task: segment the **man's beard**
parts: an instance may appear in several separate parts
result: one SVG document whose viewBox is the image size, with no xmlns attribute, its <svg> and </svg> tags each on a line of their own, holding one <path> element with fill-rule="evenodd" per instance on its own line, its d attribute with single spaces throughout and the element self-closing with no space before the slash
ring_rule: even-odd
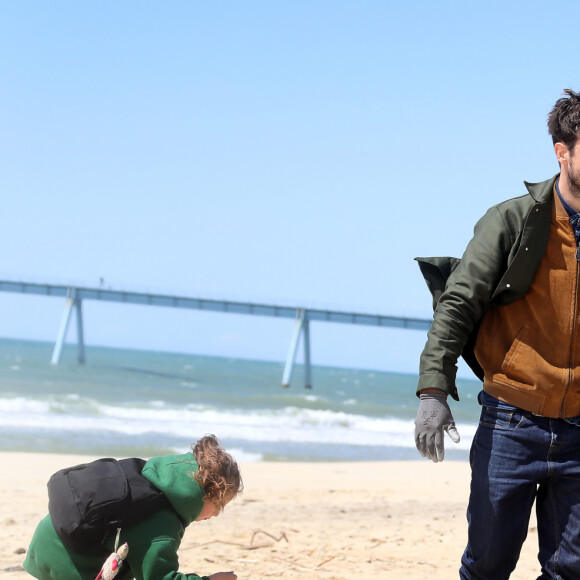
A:
<svg viewBox="0 0 580 580">
<path fill-rule="evenodd" d="M 573 197 L 580 199 L 580 174 L 575 171 L 575 167 L 573 162 L 574 156 L 570 155 L 570 161 L 568 167 L 568 179 L 570 187 L 570 192 Z"/>
</svg>

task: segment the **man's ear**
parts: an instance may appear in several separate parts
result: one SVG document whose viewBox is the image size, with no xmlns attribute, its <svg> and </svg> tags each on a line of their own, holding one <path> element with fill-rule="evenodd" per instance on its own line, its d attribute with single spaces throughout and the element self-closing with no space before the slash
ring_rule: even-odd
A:
<svg viewBox="0 0 580 580">
<path fill-rule="evenodd" d="M 555 153 L 558 161 L 560 165 L 564 162 L 568 163 L 569 159 L 569 149 L 565 144 L 561 142 L 557 142 L 554 146 Z"/>
</svg>

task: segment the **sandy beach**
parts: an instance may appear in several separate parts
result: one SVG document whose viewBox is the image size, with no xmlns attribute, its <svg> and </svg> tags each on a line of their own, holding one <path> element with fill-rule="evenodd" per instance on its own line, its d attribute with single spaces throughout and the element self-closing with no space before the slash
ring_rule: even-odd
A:
<svg viewBox="0 0 580 580">
<path fill-rule="evenodd" d="M 447 461 L 437 465 L 426 461 L 405 462 L 313 463 L 247 463 L 241 465 L 246 490 L 218 518 L 194 524 L 187 529 L 180 551 L 180 571 L 208 575 L 215 572 L 234 570 L 240 579 L 275 578 L 342 580 L 353 577 L 391 580 L 447 580 L 458 577 L 458 564 L 465 545 L 467 528 L 465 514 L 469 489 L 469 467 L 467 463 Z M 46 481 L 57 469 L 95 459 L 90 457 L 50 454 L 0 452 L 0 521 L 2 525 L 2 541 L 0 545 L 0 577 L 28 577 L 21 567 L 25 551 L 37 523 L 47 512 Z M 538 576 L 536 521 L 532 521 L 529 535 L 513 580 L 529 580 Z"/>
</svg>

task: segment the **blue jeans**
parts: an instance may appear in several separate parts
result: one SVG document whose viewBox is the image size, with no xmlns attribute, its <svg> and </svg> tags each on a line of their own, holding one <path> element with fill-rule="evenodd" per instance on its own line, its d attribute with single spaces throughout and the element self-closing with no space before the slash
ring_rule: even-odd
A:
<svg viewBox="0 0 580 580">
<path fill-rule="evenodd" d="M 539 557 L 542 572 L 538 579 L 576 580 L 580 578 L 580 427 L 560 419 L 549 419 L 518 410 L 503 409 L 483 405 L 480 423 L 472 444 L 470 459 L 472 473 L 471 492 L 467 514 L 468 524 L 468 544 L 463 555 L 460 576 L 462 580 L 507 580 L 514 569 L 527 534 L 532 506 L 535 500 L 538 525 Z"/>
</svg>

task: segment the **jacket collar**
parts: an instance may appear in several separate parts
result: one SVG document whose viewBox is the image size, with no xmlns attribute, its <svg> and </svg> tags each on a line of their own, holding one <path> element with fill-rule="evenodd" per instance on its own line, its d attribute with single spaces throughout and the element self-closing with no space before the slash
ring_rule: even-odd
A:
<svg viewBox="0 0 580 580">
<path fill-rule="evenodd" d="M 555 183 L 560 175 L 559 173 L 550 179 L 539 183 L 531 183 L 524 181 L 524 183 L 531 197 L 538 203 L 544 203 L 550 201 L 553 194 Z"/>
</svg>

